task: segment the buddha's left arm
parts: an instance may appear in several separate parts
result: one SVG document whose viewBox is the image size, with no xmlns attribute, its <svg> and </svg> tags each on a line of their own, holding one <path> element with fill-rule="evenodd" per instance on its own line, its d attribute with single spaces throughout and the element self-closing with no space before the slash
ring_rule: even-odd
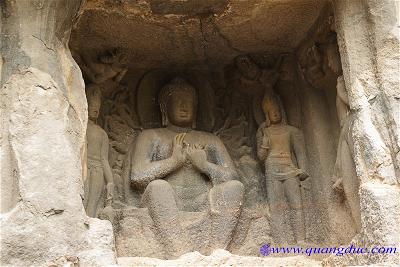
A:
<svg viewBox="0 0 400 267">
<path fill-rule="evenodd" d="M 305 171 L 306 170 L 307 162 L 305 145 L 303 133 L 298 129 L 292 126 L 291 131 L 291 141 L 297 161 L 298 167 L 303 170 Z"/>
</svg>

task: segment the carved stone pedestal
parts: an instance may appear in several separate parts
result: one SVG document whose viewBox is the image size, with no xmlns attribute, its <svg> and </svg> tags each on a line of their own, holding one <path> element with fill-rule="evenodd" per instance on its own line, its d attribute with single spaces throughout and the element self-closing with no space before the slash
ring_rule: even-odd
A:
<svg viewBox="0 0 400 267">
<path fill-rule="evenodd" d="M 122 257 L 133 256 L 151 257 L 160 258 L 165 258 L 165 252 L 157 237 L 157 232 L 154 223 L 149 214 L 147 208 L 128 208 L 130 209 L 116 210 L 115 213 L 114 230 L 116 230 L 116 246 L 118 254 Z M 210 233 L 210 223 L 208 214 L 205 212 L 181 212 L 181 223 L 183 227 L 189 234 L 191 246 L 194 246 L 194 251 L 198 251 L 204 254 L 209 254 L 208 249 L 208 245 Z"/>
</svg>

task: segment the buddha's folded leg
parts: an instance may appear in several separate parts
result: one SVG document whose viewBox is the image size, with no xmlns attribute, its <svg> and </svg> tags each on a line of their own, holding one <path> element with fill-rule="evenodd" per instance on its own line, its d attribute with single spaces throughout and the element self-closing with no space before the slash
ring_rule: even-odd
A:
<svg viewBox="0 0 400 267">
<path fill-rule="evenodd" d="M 175 258 L 191 250 L 186 232 L 182 228 L 180 223 L 179 212 L 175 199 L 174 190 L 168 182 L 164 180 L 154 180 L 147 186 L 142 198 L 142 205 L 148 208 L 150 216 L 152 217 L 162 244 L 164 246 L 167 258 Z"/>
<path fill-rule="evenodd" d="M 226 249 L 230 242 L 241 212 L 244 194 L 244 186 L 240 181 L 232 180 L 215 186 L 210 190 L 209 195 L 211 222 L 211 236 L 210 249 Z"/>
</svg>

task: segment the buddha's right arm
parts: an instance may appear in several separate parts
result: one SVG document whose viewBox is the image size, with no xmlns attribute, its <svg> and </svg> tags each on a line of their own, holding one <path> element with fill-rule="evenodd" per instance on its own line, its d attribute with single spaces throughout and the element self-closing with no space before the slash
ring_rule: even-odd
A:
<svg viewBox="0 0 400 267">
<path fill-rule="evenodd" d="M 130 177 L 131 182 L 133 186 L 140 188 L 145 188 L 151 181 L 165 178 L 169 174 L 179 168 L 180 166 L 176 160 L 172 157 L 165 159 L 157 161 L 152 161 L 153 147 L 154 147 L 153 138 L 151 138 L 151 133 L 150 135 L 141 133 L 139 136 L 136 143 L 136 147 L 133 154 L 132 163 L 132 169 Z"/>
<path fill-rule="evenodd" d="M 151 181 L 165 178 L 169 174 L 179 168 L 179 166 L 175 160 L 171 156 L 170 158 L 158 161 L 148 162 L 150 161 L 139 163 L 134 160 L 133 167 L 131 175 L 131 182 L 135 187 L 144 188 L 148 185 Z"/>
</svg>

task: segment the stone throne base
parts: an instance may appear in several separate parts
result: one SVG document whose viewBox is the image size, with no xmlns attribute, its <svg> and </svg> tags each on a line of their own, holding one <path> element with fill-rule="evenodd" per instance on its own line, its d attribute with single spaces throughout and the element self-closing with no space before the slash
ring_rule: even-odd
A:
<svg viewBox="0 0 400 267">
<path fill-rule="evenodd" d="M 309 267 L 314 266 L 323 266 L 321 261 L 310 257 L 301 255 L 281 258 L 282 257 L 260 257 L 242 256 L 234 255 L 227 251 L 218 249 L 208 256 L 204 256 L 197 252 L 193 252 L 185 254 L 175 260 L 165 260 L 143 257 L 118 257 L 118 266 L 124 267 L 143 266 L 173 266 L 177 267 L 198 266 L 224 266 L 228 267 L 235 266 L 296 266 L 298 267 L 303 266 Z"/>
<path fill-rule="evenodd" d="M 128 207 L 123 209 L 115 209 L 113 221 L 116 248 L 118 257 L 147 257 L 163 259 L 167 258 L 163 247 L 159 241 L 154 223 L 148 212 L 147 208 Z M 240 218 L 231 242 L 227 249 L 233 253 L 240 255 L 246 255 L 259 256 L 259 247 L 266 243 L 271 243 L 270 227 L 268 217 L 268 210 L 258 206 L 253 208 L 244 208 Z M 194 251 L 197 251 L 204 255 L 210 255 L 212 252 L 209 247 L 211 226 L 208 210 L 203 212 L 181 212 L 180 223 L 187 232 Z"/>
<path fill-rule="evenodd" d="M 165 259 L 166 257 L 163 246 L 160 244 L 154 223 L 148 212 L 147 208 L 132 208 L 115 211 L 114 226 L 114 230 L 116 242 L 116 248 L 119 256 L 122 257 L 132 256 L 151 257 Z M 181 217 L 180 222 L 187 232 L 195 251 L 198 251 L 203 254 L 209 254 L 208 249 L 208 244 L 210 229 L 210 221 L 207 211 L 203 212 L 181 212 L 180 217 Z"/>
</svg>

